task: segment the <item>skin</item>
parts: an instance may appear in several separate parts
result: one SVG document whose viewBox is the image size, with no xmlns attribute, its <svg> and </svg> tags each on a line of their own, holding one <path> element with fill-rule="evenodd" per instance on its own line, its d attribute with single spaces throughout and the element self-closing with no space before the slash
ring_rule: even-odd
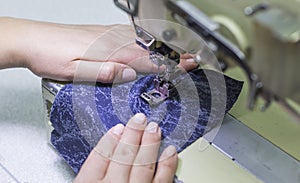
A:
<svg viewBox="0 0 300 183">
<path fill-rule="evenodd" d="M 158 67 L 148 59 L 148 52 L 147 52 L 135 44 L 135 35 L 131 26 L 125 25 L 112 25 L 108 26 L 96 25 L 66 25 L 42 22 L 20 19 L 5 17 L 0 17 L 1 34 L 0 39 L 0 69 L 15 67 L 24 67 L 29 69 L 38 76 L 63 81 L 70 81 L 74 80 L 81 81 L 96 81 L 104 83 L 119 82 L 124 82 L 134 80 L 137 72 L 144 73 L 150 73 L 157 72 Z M 184 61 L 190 56 L 183 55 L 180 66 L 186 70 L 190 70 L 196 66 L 196 63 Z"/>
<path fill-rule="evenodd" d="M 147 52 L 143 50 L 134 43 L 134 32 L 130 26 L 122 25 L 100 26 L 102 25 L 66 25 L 49 23 L 5 17 L 0 17 L 0 31 L 1 35 L 0 40 L 0 69 L 19 67 L 27 68 L 37 75 L 41 77 L 64 81 L 68 80 L 97 81 L 105 83 L 116 82 L 124 82 L 134 80 L 137 72 L 148 73 L 156 72 L 158 68 L 153 63 L 149 61 Z M 147 125 L 146 117 L 142 114 L 138 114 L 130 119 L 126 127 L 118 125 L 114 127 L 101 139 L 84 164 L 74 182 L 78 183 L 101 182 L 128 182 L 133 183 L 146 182 L 163 182 L 165 183 L 172 182 L 175 172 L 177 164 L 177 156 L 176 149 L 172 146 L 168 147 L 159 158 L 158 164 L 156 161 L 161 138 L 161 132 L 157 124 L 152 122 Z M 189 70 L 195 67 L 196 63 L 184 62 L 192 57 L 188 55 L 183 55 L 183 59 L 180 65 L 183 69 Z"/>
<path fill-rule="evenodd" d="M 71 80 L 76 76 L 76 79 L 89 81 L 94 80 L 105 83 L 116 81 L 123 82 L 134 80 L 136 77 L 136 72 L 142 72 L 147 73 L 152 72 L 157 69 L 148 59 L 144 60 L 148 53 L 133 43 L 134 39 L 133 31 L 130 26 L 124 25 L 113 25 L 109 26 L 93 25 L 65 25 L 10 18 L 1 18 L 0 20 L 1 29 L 0 30 L 1 35 L 0 42 L 0 69 L 15 67 L 24 67 L 29 69 L 38 76 L 62 81 Z M 117 38 L 112 42 L 110 37 L 121 32 L 126 35 L 125 39 Z M 131 44 L 124 46 L 124 41 L 131 40 Z M 115 51 L 120 47 L 124 47 L 116 55 Z M 102 47 L 94 43 L 102 41 Z M 144 63 L 148 67 L 139 67 Z M 92 52 L 88 50 L 97 50 Z M 80 72 L 79 65 L 82 68 Z M 125 74 L 122 73 L 126 70 Z"/>
<path fill-rule="evenodd" d="M 74 182 L 75 183 L 87 183 L 91 182 L 104 183 L 114 182 L 123 183 L 138 183 L 142 182 L 147 183 L 159 183 L 157 182 L 169 183 L 173 182 L 173 178 L 176 170 L 178 157 L 177 156 L 176 149 L 172 146 L 167 147 L 160 157 L 156 166 L 157 155 L 160 144 L 161 136 L 161 131 L 156 123 L 152 122 L 147 125 L 146 116 L 140 113 L 132 117 L 129 121 L 126 126 L 118 125 L 109 130 L 109 132 L 105 135 L 102 138 L 94 149 L 90 154 L 80 171 Z"/>
</svg>

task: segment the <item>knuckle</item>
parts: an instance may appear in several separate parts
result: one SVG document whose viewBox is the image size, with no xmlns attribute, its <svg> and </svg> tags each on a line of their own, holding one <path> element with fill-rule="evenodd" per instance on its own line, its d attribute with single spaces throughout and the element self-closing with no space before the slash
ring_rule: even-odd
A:
<svg viewBox="0 0 300 183">
<path fill-rule="evenodd" d="M 134 145 L 130 145 L 126 144 L 128 145 L 123 145 L 122 149 L 121 149 L 120 153 L 124 156 L 132 157 L 135 156 L 136 152 L 136 148 L 137 149 Z"/>
<path fill-rule="evenodd" d="M 112 159 L 110 158 L 114 155 L 113 154 L 112 152 L 102 148 L 97 148 L 97 146 L 93 149 L 95 152 L 95 153 L 101 156 L 106 159 Z"/>
<path fill-rule="evenodd" d="M 116 153 L 114 155 L 114 160 L 120 163 L 125 164 L 132 164 L 137 153 L 138 146 L 126 144 L 121 144 L 117 149 Z"/>
<path fill-rule="evenodd" d="M 114 80 L 115 76 L 116 69 L 114 64 L 107 62 L 107 64 L 106 62 L 100 70 L 99 75 L 100 73 L 100 78 L 104 81 L 109 82 Z"/>
</svg>

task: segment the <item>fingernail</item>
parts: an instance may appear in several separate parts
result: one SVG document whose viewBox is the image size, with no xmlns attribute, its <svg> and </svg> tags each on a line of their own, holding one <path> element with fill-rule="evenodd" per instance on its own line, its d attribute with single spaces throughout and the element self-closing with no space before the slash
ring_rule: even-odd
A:
<svg viewBox="0 0 300 183">
<path fill-rule="evenodd" d="M 194 58 L 189 58 L 191 59 L 186 59 L 186 63 L 187 62 L 195 63 L 195 62 Z"/>
<path fill-rule="evenodd" d="M 125 68 L 122 73 L 122 80 L 125 81 L 130 81 L 136 79 L 136 74 L 135 70 L 134 70 L 130 68 Z"/>
<path fill-rule="evenodd" d="M 113 133 L 117 135 L 121 135 L 123 133 L 124 127 L 122 124 L 118 124 L 114 127 L 113 132 Z"/>
<path fill-rule="evenodd" d="M 153 122 L 150 122 L 147 126 L 145 130 L 150 133 L 156 133 L 158 131 L 158 127 L 157 123 Z"/>
<path fill-rule="evenodd" d="M 168 158 L 175 155 L 177 152 L 176 148 L 173 146 L 171 145 L 167 147 L 164 151 L 162 155 L 163 158 Z"/>
<path fill-rule="evenodd" d="M 138 114 L 134 115 L 133 120 L 132 118 L 133 122 L 134 122 L 138 124 L 144 124 L 146 121 L 146 116 L 145 115 L 141 113 L 136 113 Z"/>
</svg>

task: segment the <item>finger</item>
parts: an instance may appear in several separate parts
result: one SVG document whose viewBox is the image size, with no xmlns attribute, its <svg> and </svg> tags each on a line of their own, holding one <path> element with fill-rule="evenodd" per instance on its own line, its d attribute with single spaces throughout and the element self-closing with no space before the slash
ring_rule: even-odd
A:
<svg viewBox="0 0 300 183">
<path fill-rule="evenodd" d="M 121 47 L 107 58 L 108 61 L 121 63 L 129 66 L 136 70 L 137 72 L 144 73 L 152 73 L 157 72 L 158 66 L 149 59 L 149 53 L 134 43 L 131 43 L 124 45 Z"/>
<path fill-rule="evenodd" d="M 119 141 L 123 132 L 124 128 L 123 124 L 119 124 L 109 130 L 100 140 L 93 150 L 89 155 L 87 159 L 83 165 L 80 171 L 75 180 L 76 183 L 87 182 L 96 182 L 96 180 L 100 180 L 105 176 L 107 168 L 110 162 L 110 160 Z"/>
<path fill-rule="evenodd" d="M 159 160 L 159 162 L 157 166 L 157 170 L 153 182 L 156 183 L 164 182 L 165 183 L 172 183 L 173 181 L 176 170 L 178 158 L 176 150 L 177 149 L 173 146 L 169 146 L 169 147 L 165 149 Z"/>
<path fill-rule="evenodd" d="M 131 169 L 134 160 L 137 154 L 143 133 L 144 128 L 145 130 L 146 122 L 146 118 L 144 114 L 139 113 L 132 117 L 127 124 L 119 143 L 115 150 L 113 157 L 113 161 L 109 164 L 108 170 L 107 177 L 106 175 L 107 180 L 116 180 L 114 181 L 120 183 L 124 182 L 128 182 Z"/>
<path fill-rule="evenodd" d="M 133 183 L 139 183 L 143 182 L 145 183 L 150 182 L 148 183 L 152 182 L 156 164 L 158 151 L 160 146 L 161 137 L 161 133 L 160 129 L 156 123 L 152 122 L 147 125 L 147 126 L 143 135 L 141 145 L 137 155 L 134 162 L 134 166 L 132 168 L 130 178 L 130 182 Z"/>
<path fill-rule="evenodd" d="M 144 55 L 140 57 L 135 58 L 126 65 L 128 65 L 137 71 L 137 72 L 142 73 L 157 73 L 159 68 L 155 63 L 150 60 L 148 55 Z"/>
<path fill-rule="evenodd" d="M 179 66 L 186 71 L 189 71 L 196 68 L 198 65 L 194 60 L 194 56 L 191 54 L 185 53 L 187 54 L 183 54 L 182 53 L 181 58 Z"/>
<path fill-rule="evenodd" d="M 179 66 L 180 68 L 185 69 L 183 70 L 187 72 L 192 70 L 196 68 L 197 66 L 198 68 L 198 64 L 190 59 L 181 59 Z"/>
<path fill-rule="evenodd" d="M 128 66 L 127 65 L 113 62 L 96 62 L 79 60 L 73 62 L 78 65 L 74 73 L 74 80 L 77 81 L 90 81 L 106 83 L 118 83 L 130 81 L 136 79 L 136 74 L 135 70 Z"/>
</svg>

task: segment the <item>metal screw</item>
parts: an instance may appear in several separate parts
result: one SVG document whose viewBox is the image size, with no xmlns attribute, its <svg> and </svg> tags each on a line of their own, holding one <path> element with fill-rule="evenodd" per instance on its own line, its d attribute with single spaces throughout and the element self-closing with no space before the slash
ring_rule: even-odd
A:
<svg viewBox="0 0 300 183">
<path fill-rule="evenodd" d="M 269 7 L 269 4 L 266 2 L 262 3 L 260 3 L 256 5 L 252 6 L 249 6 L 244 9 L 244 11 L 245 15 L 250 16 L 251 16 L 260 11 L 265 10 Z"/>
<path fill-rule="evenodd" d="M 164 40 L 169 41 L 170 41 L 176 37 L 177 37 L 176 31 L 173 29 L 167 29 L 169 30 L 165 30 L 163 33 L 163 36 Z"/>
</svg>

